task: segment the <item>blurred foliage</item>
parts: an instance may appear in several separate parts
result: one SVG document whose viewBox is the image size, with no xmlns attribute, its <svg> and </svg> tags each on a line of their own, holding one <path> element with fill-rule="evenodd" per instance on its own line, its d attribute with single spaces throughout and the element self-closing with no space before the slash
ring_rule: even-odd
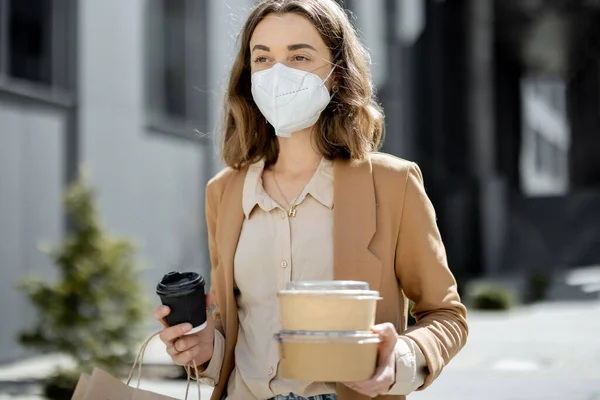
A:
<svg viewBox="0 0 600 400">
<path fill-rule="evenodd" d="M 46 352 L 51 351 L 69 355 L 75 360 L 77 372 L 88 372 L 96 366 L 114 374 L 124 364 L 132 361 L 144 332 L 142 323 L 146 310 L 143 287 L 139 279 L 139 269 L 135 260 L 135 247 L 130 241 L 109 236 L 100 224 L 95 198 L 95 191 L 87 185 L 85 177 L 81 176 L 70 186 L 65 196 L 65 206 L 72 225 L 70 233 L 59 246 L 45 251 L 58 268 L 59 276 L 57 282 L 48 282 L 40 277 L 28 276 L 18 285 L 34 306 L 38 316 L 36 325 L 32 330 L 22 333 L 20 339 L 21 345 Z M 55 381 L 59 385 L 69 381 L 67 372 L 57 374 Z"/>
<path fill-rule="evenodd" d="M 507 310 L 513 307 L 515 301 L 509 291 L 499 286 L 488 286 L 480 289 L 474 296 L 472 302 L 473 308 L 477 310 Z"/>
<path fill-rule="evenodd" d="M 526 301 L 532 303 L 541 301 L 546 299 L 551 282 L 551 276 L 548 274 L 544 274 L 540 272 L 534 272 L 529 275 L 527 282 L 527 288 Z"/>
<path fill-rule="evenodd" d="M 79 373 L 76 371 L 60 370 L 51 376 L 48 377 L 44 388 L 44 396 L 49 399 L 58 400 L 71 400 L 74 389 L 76 387 L 79 377 Z"/>
</svg>

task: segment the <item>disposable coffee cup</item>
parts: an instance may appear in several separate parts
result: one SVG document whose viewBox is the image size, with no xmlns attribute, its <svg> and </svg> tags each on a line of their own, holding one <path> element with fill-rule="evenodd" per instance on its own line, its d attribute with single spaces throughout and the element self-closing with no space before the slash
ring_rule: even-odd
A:
<svg viewBox="0 0 600 400">
<path fill-rule="evenodd" d="M 205 282 L 202 276 L 193 272 L 168 272 L 161 280 L 158 284 L 156 291 L 161 300 L 162 304 L 170 307 L 171 313 L 166 317 L 166 321 L 169 326 L 173 326 L 184 323 L 190 323 L 193 329 L 186 334 L 190 334 L 202 331 L 207 325 L 206 303 L 205 296 Z"/>
</svg>

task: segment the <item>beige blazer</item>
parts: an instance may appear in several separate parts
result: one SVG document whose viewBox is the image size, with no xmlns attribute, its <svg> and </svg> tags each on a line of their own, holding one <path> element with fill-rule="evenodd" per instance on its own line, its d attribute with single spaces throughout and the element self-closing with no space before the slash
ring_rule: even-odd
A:
<svg viewBox="0 0 600 400">
<path fill-rule="evenodd" d="M 446 255 L 437 226 L 435 212 L 425 192 L 421 172 L 416 164 L 381 153 L 374 153 L 365 161 L 334 160 L 334 279 L 366 281 L 373 290 L 378 290 L 383 298 L 377 306 L 376 323 L 392 322 L 400 334 L 408 336 L 420 346 L 427 360 L 428 374 L 423 389 L 432 383 L 448 363 L 466 343 L 468 331 L 465 307 L 461 304 L 454 278 L 447 265 Z M 235 363 L 234 354 L 238 329 L 238 313 L 234 288 L 234 256 L 244 217 L 242 206 L 242 193 L 246 169 L 237 171 L 227 167 L 208 183 L 206 193 L 206 215 L 208 227 L 210 256 L 212 266 L 211 287 L 216 300 L 215 324 L 225 338 L 225 353 L 219 380 L 210 399 L 219 400 L 226 392 L 226 386 Z M 368 398 L 338 383 L 337 393 L 340 400 L 364 400 Z M 408 298 L 414 302 L 413 312 L 417 321 L 416 325 L 406 330 Z M 403 399 L 403 396 L 381 396 L 377 399 Z"/>
</svg>

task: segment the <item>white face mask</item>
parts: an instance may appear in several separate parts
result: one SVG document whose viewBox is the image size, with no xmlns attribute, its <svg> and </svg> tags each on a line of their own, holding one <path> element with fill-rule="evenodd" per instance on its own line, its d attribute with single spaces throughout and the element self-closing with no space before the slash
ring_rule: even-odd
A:
<svg viewBox="0 0 600 400">
<path fill-rule="evenodd" d="M 316 123 L 321 113 L 329 104 L 331 97 L 325 83 L 334 71 L 335 65 L 324 80 L 314 73 L 290 68 L 282 64 L 278 63 L 266 70 L 257 72 L 252 75 L 252 92 L 253 98 L 259 109 L 268 122 L 274 127 L 276 135 L 283 137 L 291 137 L 292 133 L 310 127 Z"/>
</svg>

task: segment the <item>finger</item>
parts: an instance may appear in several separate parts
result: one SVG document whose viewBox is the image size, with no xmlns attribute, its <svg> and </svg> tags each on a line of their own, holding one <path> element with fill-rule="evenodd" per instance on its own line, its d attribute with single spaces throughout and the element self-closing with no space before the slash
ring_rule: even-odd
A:
<svg viewBox="0 0 600 400">
<path fill-rule="evenodd" d="M 189 335 L 177 338 L 173 342 L 173 346 L 176 352 L 184 352 L 198 345 L 206 345 L 212 343 L 209 339 L 204 337 L 197 334 Z"/>
<path fill-rule="evenodd" d="M 380 371 L 375 375 L 371 381 L 371 388 L 378 393 L 380 393 L 380 391 L 389 387 L 393 381 L 389 379 L 394 377 L 391 377 L 388 373 L 387 368 L 382 367 Z"/>
<path fill-rule="evenodd" d="M 395 382 L 395 361 L 394 350 L 392 347 L 392 352 L 388 356 L 384 355 L 381 356 L 382 362 L 378 362 L 378 366 L 374 375 L 369 381 L 365 382 L 371 392 L 377 394 L 387 393 L 389 389 Z M 383 363 L 383 357 L 388 359 Z"/>
<path fill-rule="evenodd" d="M 383 323 L 385 324 L 380 324 L 373 327 L 372 330 L 379 335 L 382 341 L 380 344 L 378 351 L 378 366 L 385 366 L 389 362 L 389 358 L 392 356 L 393 352 L 398 340 L 398 335 L 396 330 L 393 324 L 389 323 Z"/>
<path fill-rule="evenodd" d="M 379 335 L 382 341 L 378 349 L 378 357 L 377 366 L 374 375 L 368 380 L 357 382 L 344 382 L 345 385 L 355 391 L 370 397 L 374 397 L 380 394 L 386 393 L 393 382 L 393 376 L 390 376 L 388 369 L 391 358 L 398 339 L 396 330 L 394 325 L 390 323 L 385 323 L 374 326 L 372 330 Z"/>
<path fill-rule="evenodd" d="M 195 357 L 199 346 L 195 346 L 183 352 L 180 352 L 175 355 L 171 357 L 174 363 L 180 365 L 186 365 L 190 363 Z"/>
<path fill-rule="evenodd" d="M 172 357 L 173 362 L 178 365 L 187 365 L 192 359 L 193 358 L 191 350 L 182 353 L 178 353 Z"/>
<path fill-rule="evenodd" d="M 190 335 L 186 335 L 186 341 L 188 340 L 192 342 L 186 347 L 192 347 L 197 344 L 206 345 L 212 345 L 214 342 L 214 335 L 209 332 L 207 327 L 201 331 Z M 183 348 L 178 344 L 177 348 L 180 350 Z M 178 339 L 181 340 L 183 339 Z"/>
<path fill-rule="evenodd" d="M 192 325 L 188 323 L 176 325 L 175 326 L 166 328 L 161 332 L 159 336 L 162 342 L 166 344 L 182 336 L 188 332 L 192 329 Z"/>
<path fill-rule="evenodd" d="M 398 334 L 394 325 L 390 323 L 384 323 L 373 326 L 372 331 L 378 334 L 384 342 L 396 342 Z"/>
<path fill-rule="evenodd" d="M 384 364 L 381 366 L 377 367 L 376 371 L 372 378 L 364 381 L 352 382 L 344 382 L 345 385 L 358 392 L 371 397 L 386 393 L 393 381 L 393 377 L 389 377 L 389 372 Z"/>
<path fill-rule="evenodd" d="M 170 308 L 167 306 L 162 305 L 158 307 L 153 314 L 154 318 L 162 324 L 164 328 L 168 328 L 168 325 L 165 318 L 170 314 Z"/>
<path fill-rule="evenodd" d="M 166 351 L 168 355 L 172 357 L 180 353 L 177 350 L 177 349 L 174 343 L 172 344 L 168 344 L 166 347 Z"/>
</svg>

